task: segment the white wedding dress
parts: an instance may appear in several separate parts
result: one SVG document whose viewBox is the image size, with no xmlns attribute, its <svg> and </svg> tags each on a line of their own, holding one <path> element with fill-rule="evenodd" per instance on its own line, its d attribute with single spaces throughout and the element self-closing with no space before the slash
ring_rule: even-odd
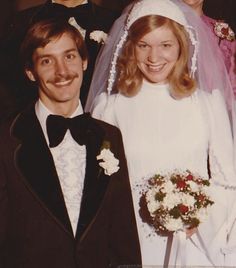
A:
<svg viewBox="0 0 236 268">
<path fill-rule="evenodd" d="M 135 97 L 126 97 L 120 94 L 110 95 L 108 103 L 104 93 L 98 98 L 96 107 L 93 112 L 93 116 L 117 126 L 122 133 L 132 190 L 141 248 L 143 265 L 163 265 L 166 249 L 167 238 L 155 234 L 151 228 L 140 219 L 139 212 L 140 189 L 136 186 L 143 183 L 144 178 L 159 172 L 170 172 L 174 170 L 189 170 L 203 177 L 208 178 L 207 160 L 209 155 L 210 166 L 212 181 L 211 185 L 212 193 L 215 203 L 206 222 L 199 225 L 199 235 L 194 234 L 191 239 L 187 239 L 181 249 L 177 252 L 179 247 L 178 235 L 174 236 L 169 264 L 174 265 L 181 264 L 180 252 L 184 250 L 185 265 L 202 266 L 224 265 L 224 251 L 227 230 L 226 219 L 228 215 L 228 207 L 232 204 L 234 197 L 234 191 L 224 187 L 232 184 L 236 179 L 233 164 L 233 158 L 232 145 L 229 122 L 223 101 L 218 90 L 210 95 L 198 89 L 192 96 L 179 100 L 173 99 L 169 93 L 169 85 L 152 84 L 144 81 L 140 91 Z"/>
</svg>

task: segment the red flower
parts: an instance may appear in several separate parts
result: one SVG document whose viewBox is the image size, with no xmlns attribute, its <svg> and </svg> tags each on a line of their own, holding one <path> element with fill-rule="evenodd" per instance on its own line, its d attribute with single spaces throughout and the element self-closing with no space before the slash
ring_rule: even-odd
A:
<svg viewBox="0 0 236 268">
<path fill-rule="evenodd" d="M 203 202 L 205 200 L 205 196 L 203 194 L 199 194 L 197 197 L 197 198 L 199 202 Z"/>
<path fill-rule="evenodd" d="M 180 204 L 179 206 L 178 204 L 179 211 L 180 209 L 181 214 L 184 214 L 188 212 L 189 210 L 190 209 L 186 206 L 182 204 Z"/>
<path fill-rule="evenodd" d="M 193 180 L 193 176 L 190 174 L 186 177 L 188 181 L 189 181 Z"/>
<path fill-rule="evenodd" d="M 177 186 L 177 188 L 183 189 L 187 186 L 186 185 L 185 181 L 181 180 L 178 180 L 176 184 Z"/>
<path fill-rule="evenodd" d="M 223 35 L 227 36 L 229 33 L 229 29 L 227 28 L 222 28 L 221 31 Z"/>
</svg>

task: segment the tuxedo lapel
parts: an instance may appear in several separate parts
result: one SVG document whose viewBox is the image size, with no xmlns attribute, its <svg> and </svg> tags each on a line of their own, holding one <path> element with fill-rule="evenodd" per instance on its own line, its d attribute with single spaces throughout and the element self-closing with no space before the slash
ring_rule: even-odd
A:
<svg viewBox="0 0 236 268">
<path fill-rule="evenodd" d="M 20 115 L 15 121 L 12 126 L 12 135 L 18 139 L 19 145 L 15 153 L 15 163 L 16 167 L 21 174 L 30 191 L 36 196 L 54 219 L 69 233 L 73 234 L 69 218 L 67 212 L 60 184 L 52 156 L 46 142 L 39 122 L 34 111 L 34 105 L 29 110 Z"/>
<path fill-rule="evenodd" d="M 96 216 L 96 214 L 101 204 L 109 182 L 111 177 L 104 175 L 103 169 L 99 166 L 98 161 L 96 157 L 100 154 L 101 147 L 104 140 L 104 134 L 101 128 L 94 119 L 91 118 L 91 122 L 90 127 L 87 133 L 88 137 L 87 148 L 87 158 L 86 173 L 85 177 L 83 194 L 80 213 L 77 229 L 76 235 L 76 239 L 79 240 L 87 229 L 88 229 L 90 224 Z"/>
<path fill-rule="evenodd" d="M 39 122 L 35 114 L 34 106 L 19 116 L 12 125 L 12 136 L 18 140 L 18 144 L 15 154 L 15 165 L 29 189 L 40 202 L 43 206 L 62 228 L 73 236 L 73 233 L 68 214 L 66 208 L 60 184 L 52 156 L 46 142 Z M 97 157 L 100 153 L 103 142 L 105 138 L 103 130 L 99 124 L 89 116 L 89 123 L 86 132 L 87 140 L 86 147 L 87 151 L 86 170 L 82 200 L 79 218 L 76 235 L 76 239 L 79 240 L 89 227 L 90 224 L 96 216 L 96 214 L 100 207 L 110 180 L 110 176 L 105 175 L 103 170 L 98 163 Z"/>
</svg>

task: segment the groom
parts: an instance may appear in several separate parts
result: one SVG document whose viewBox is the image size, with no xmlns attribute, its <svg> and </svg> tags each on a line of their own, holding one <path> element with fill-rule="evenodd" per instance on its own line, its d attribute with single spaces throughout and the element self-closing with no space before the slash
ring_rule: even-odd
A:
<svg viewBox="0 0 236 268">
<path fill-rule="evenodd" d="M 32 23 L 45 19 L 64 19 L 68 21 L 80 31 L 84 38 L 88 50 L 89 56 L 88 66 L 84 76 L 81 88 L 80 99 L 83 106 L 85 104 L 96 59 L 102 44 L 100 40 L 96 41 L 90 34 L 99 31 L 98 33 L 108 33 L 114 21 L 120 14 L 120 12 L 116 12 L 98 5 L 89 0 L 47 0 L 45 3 L 23 10 L 10 17 L 9 21 L 0 37 L 0 94 L 3 98 L 0 101 L 0 120 L 20 110 L 33 99 L 35 98 L 36 92 L 34 86 L 25 79 L 22 78 L 21 68 L 19 59 L 19 48 L 23 40 L 26 31 Z M 7 109 L 1 109 L 2 106 L 6 106 Z"/>
<path fill-rule="evenodd" d="M 30 28 L 22 45 L 21 53 L 26 73 L 29 79 L 38 85 L 39 99 L 14 118 L 14 120 L 3 125 L 0 132 L 0 268 L 7 268 L 78 268 L 100 268 L 117 267 L 121 265 L 132 265 L 141 263 L 140 251 L 129 183 L 121 136 L 119 130 L 112 126 L 100 121 L 91 118 L 89 114 L 84 114 L 79 99 L 80 90 L 83 74 L 87 66 L 87 57 L 85 45 L 79 32 L 68 23 L 54 20 L 46 20 L 37 23 Z"/>
</svg>

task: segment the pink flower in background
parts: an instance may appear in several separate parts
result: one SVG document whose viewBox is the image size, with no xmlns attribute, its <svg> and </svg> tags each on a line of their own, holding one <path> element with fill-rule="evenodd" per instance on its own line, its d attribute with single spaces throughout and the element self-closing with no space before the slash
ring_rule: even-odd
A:
<svg viewBox="0 0 236 268">
<path fill-rule="evenodd" d="M 214 24 L 214 33 L 221 39 L 228 39 L 226 40 L 231 41 L 235 40 L 235 35 L 233 31 L 227 23 L 219 21 L 216 21 Z"/>
</svg>

